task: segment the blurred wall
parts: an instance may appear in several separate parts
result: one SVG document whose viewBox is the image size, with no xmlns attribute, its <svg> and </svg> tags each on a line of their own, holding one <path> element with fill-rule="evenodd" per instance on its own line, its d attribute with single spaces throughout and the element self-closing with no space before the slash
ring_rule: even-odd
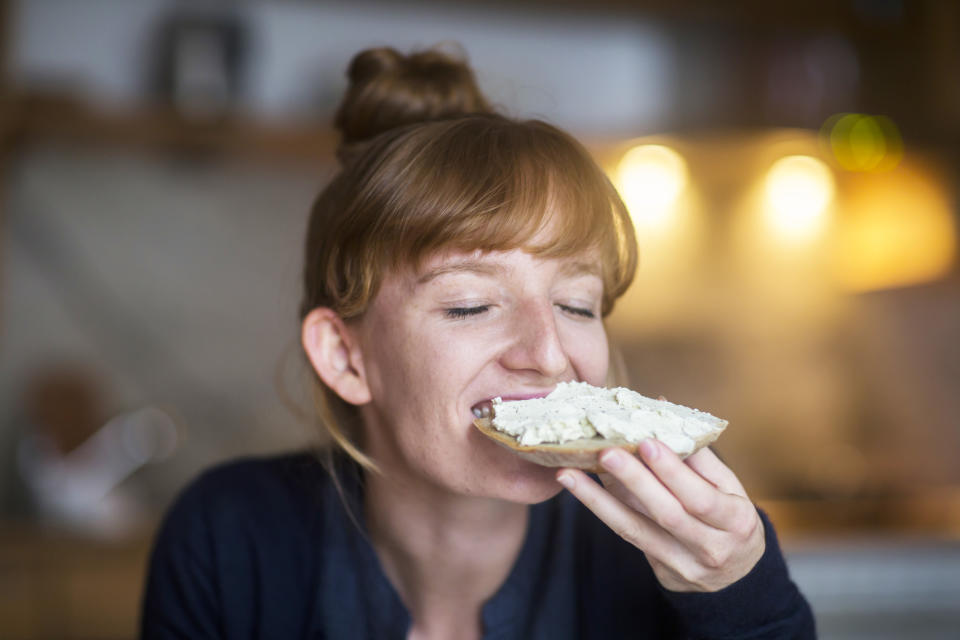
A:
<svg viewBox="0 0 960 640">
<path fill-rule="evenodd" d="M 323 177 L 315 170 L 285 166 L 274 169 L 261 164 L 193 161 L 130 151 L 44 147 L 19 156 L 8 176 L 2 316 L 3 357 L 0 372 L 4 429 L 18 428 L 20 400 L 25 385 L 39 368 L 83 362 L 105 394 L 105 418 L 146 405 L 161 407 L 180 423 L 184 440 L 174 461 L 187 466 L 170 476 L 185 475 L 213 459 L 259 450 L 274 450 L 305 440 L 308 434 L 282 406 L 275 387 L 279 369 L 296 365 L 298 289 L 306 213 Z"/>
<path fill-rule="evenodd" d="M 578 132 L 603 135 L 633 135 L 661 124 L 672 109 L 672 42 L 647 22 L 615 16 L 525 8 L 463 6 L 457 3 L 325 2 L 240 2 L 228 4 L 249 29 L 252 60 L 245 79 L 244 107 L 257 116 L 272 119 L 315 117 L 332 111 L 346 86 L 344 72 L 352 54 L 367 47 L 388 45 L 404 50 L 451 42 L 463 45 L 488 97 L 514 115 L 542 117 Z M 161 21 L 177 11 L 191 16 L 222 12 L 224 3 L 180 2 L 173 0 L 87 0 L 81 4 L 61 0 L 32 0 L 15 4 L 12 20 L 11 75 L 20 86 L 48 85 L 77 92 L 113 107 L 141 102 L 155 37 Z"/>
<path fill-rule="evenodd" d="M 16 441 L 32 428 L 22 406 L 26 387 L 45 369 L 83 364 L 103 394 L 103 420 L 153 405 L 167 414 L 179 430 L 180 444 L 174 457 L 139 474 L 139 485 L 162 503 L 192 474 L 213 461 L 244 453 L 277 450 L 309 442 L 313 432 L 294 412 L 310 408 L 312 400 L 298 350 L 296 315 L 304 225 L 311 200 L 335 167 L 330 156 L 276 164 L 272 158 L 235 159 L 98 142 L 95 137 L 82 144 L 58 141 L 29 143 L 10 156 L 5 177 L 0 382 L 0 438 L 6 461 L 16 455 Z M 546 118 L 598 138 L 626 136 L 662 125 L 672 106 L 671 42 L 647 22 L 608 15 L 434 4 L 253 2 L 229 3 L 30 0 L 11 5 L 8 77 L 18 91 L 82 102 L 109 116 L 134 114 L 155 104 L 158 38 L 173 17 L 226 17 L 241 24 L 247 49 L 232 113 L 263 126 L 324 128 L 344 89 L 346 65 L 356 50 L 387 44 L 405 50 L 441 43 L 462 45 L 489 96 L 508 114 Z M 293 413 L 285 407 L 284 393 L 297 405 Z"/>
</svg>

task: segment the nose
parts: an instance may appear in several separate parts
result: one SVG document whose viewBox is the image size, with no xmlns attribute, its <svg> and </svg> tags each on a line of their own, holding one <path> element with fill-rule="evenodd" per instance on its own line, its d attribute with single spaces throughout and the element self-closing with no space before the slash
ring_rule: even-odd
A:
<svg viewBox="0 0 960 640">
<path fill-rule="evenodd" d="M 519 309 L 510 329 L 513 334 L 509 348 L 505 351 L 501 359 L 503 366 L 514 371 L 533 371 L 547 378 L 559 378 L 569 368 L 569 361 L 558 330 L 555 313 L 552 304 L 530 303 Z"/>
</svg>

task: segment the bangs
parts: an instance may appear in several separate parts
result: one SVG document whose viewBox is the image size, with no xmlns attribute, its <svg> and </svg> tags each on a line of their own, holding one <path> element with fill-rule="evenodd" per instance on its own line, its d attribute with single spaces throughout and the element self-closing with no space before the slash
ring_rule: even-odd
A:
<svg viewBox="0 0 960 640">
<path fill-rule="evenodd" d="M 420 126 L 393 140 L 379 155 L 381 160 L 369 169 L 365 202 L 356 202 L 358 210 L 380 211 L 362 235 L 366 264 L 382 273 L 385 268 L 419 267 L 424 260 L 442 250 L 491 252 L 520 249 L 545 258 L 569 257 L 593 251 L 599 256 L 604 284 L 603 312 L 605 316 L 632 281 L 637 261 L 636 241 L 627 210 L 613 186 L 582 146 L 566 134 L 545 123 L 535 121 L 515 123 L 496 117 L 474 117 Z"/>
</svg>

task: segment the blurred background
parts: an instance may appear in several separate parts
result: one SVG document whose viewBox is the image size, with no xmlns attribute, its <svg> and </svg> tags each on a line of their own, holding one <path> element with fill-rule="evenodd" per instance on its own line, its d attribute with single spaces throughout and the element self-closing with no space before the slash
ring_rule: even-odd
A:
<svg viewBox="0 0 960 640">
<path fill-rule="evenodd" d="M 355 51 L 371 46 L 463 48 L 476 70 L 481 86 L 504 113 L 553 121 L 582 139 L 609 172 L 631 209 L 642 246 L 637 281 L 608 320 L 636 390 L 712 411 L 732 423 L 716 447 L 777 524 L 793 574 L 814 605 L 823 638 L 957 638 L 960 630 L 960 274 L 957 255 L 960 160 L 960 3 L 934 0 L 738 1 L 687 0 L 519 2 L 179 2 L 172 0 L 5 0 L 0 6 L 0 638 L 133 638 L 149 543 L 164 508 L 199 470 L 224 459 L 306 447 L 318 437 L 310 413 L 310 380 L 298 351 L 297 305 L 306 214 L 312 199 L 336 169 L 331 116 L 346 85 L 343 71 Z"/>
</svg>

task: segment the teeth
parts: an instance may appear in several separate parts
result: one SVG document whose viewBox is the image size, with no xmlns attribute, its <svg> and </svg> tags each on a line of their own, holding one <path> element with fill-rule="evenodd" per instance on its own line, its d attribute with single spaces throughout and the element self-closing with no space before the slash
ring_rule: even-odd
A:
<svg viewBox="0 0 960 640">
<path fill-rule="evenodd" d="M 475 417 L 479 419 L 483 419 L 491 417 L 492 413 L 492 408 L 488 401 L 476 405 L 472 408 L 472 412 Z"/>
</svg>

